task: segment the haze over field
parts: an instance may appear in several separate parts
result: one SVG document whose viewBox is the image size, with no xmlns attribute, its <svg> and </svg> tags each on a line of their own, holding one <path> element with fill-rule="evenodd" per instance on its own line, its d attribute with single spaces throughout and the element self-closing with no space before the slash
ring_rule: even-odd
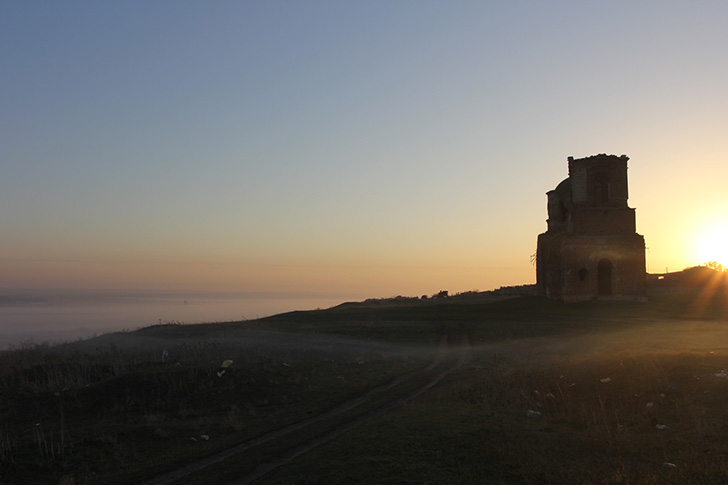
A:
<svg viewBox="0 0 728 485">
<path fill-rule="evenodd" d="M 347 295 L 335 294 L 323 296 L 302 293 L 291 295 L 277 294 L 183 291 L 59 289 L 0 289 L 0 322 L 0 350 L 30 343 L 70 341 L 109 332 L 133 330 L 155 324 L 180 323 L 188 324 L 237 321 L 255 319 L 283 312 L 304 309 L 327 308 L 338 304 L 347 299 Z"/>
<path fill-rule="evenodd" d="M 3 167 L 0 182 L 0 288 L 123 288 L 337 294 L 360 298 L 464 291 L 535 282 L 535 271 L 529 260 L 546 220 L 546 193 L 566 177 L 566 156 L 584 157 L 598 153 L 627 154 L 630 158 L 630 206 L 637 208 L 637 230 L 646 237 L 648 271 L 678 270 L 711 260 L 726 262 L 725 251 L 726 200 L 728 111 L 727 5 L 717 2 L 506 2 L 446 1 L 350 2 L 160 2 L 29 1 L 0 3 L 0 159 Z"/>
</svg>

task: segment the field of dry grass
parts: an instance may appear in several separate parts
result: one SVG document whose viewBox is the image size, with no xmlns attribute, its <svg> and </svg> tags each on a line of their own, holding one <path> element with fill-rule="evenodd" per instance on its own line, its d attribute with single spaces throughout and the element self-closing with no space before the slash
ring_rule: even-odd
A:
<svg viewBox="0 0 728 485">
<path fill-rule="evenodd" d="M 728 478 L 726 431 L 728 420 L 728 381 L 723 371 L 728 365 L 727 334 L 723 324 L 707 323 L 651 326 L 663 336 L 653 340 L 651 331 L 604 333 L 605 346 L 589 336 L 560 341 L 548 338 L 474 349 L 474 358 L 469 365 L 431 393 L 369 426 L 353 431 L 338 440 L 312 452 L 309 458 L 277 471 L 264 483 L 305 483 L 312 477 L 330 477 L 329 483 L 722 483 Z"/>
<path fill-rule="evenodd" d="M 296 312 L 256 321 L 224 324 L 157 326 L 54 347 L 28 346 L 0 354 L 0 483 L 135 483 L 309 419 L 312 424 L 214 465 L 178 483 L 234 483 L 266 460 L 358 419 L 362 423 L 261 476 L 256 483 L 720 483 L 728 480 L 726 428 L 728 421 L 728 344 L 724 294 L 701 300 L 701 312 L 696 311 L 697 292 L 671 290 L 652 295 L 647 304 L 597 302 L 570 306 L 529 297 L 497 301 L 450 301 L 344 306 L 322 311 Z M 471 345 L 467 359 L 435 386 L 394 408 L 387 405 L 413 393 L 432 378 L 427 370 L 444 339 L 454 348 L 463 336 Z M 313 418 L 375 390 L 383 390 L 342 413 L 318 421 Z M 222 372 L 225 359 L 234 362 Z"/>
</svg>

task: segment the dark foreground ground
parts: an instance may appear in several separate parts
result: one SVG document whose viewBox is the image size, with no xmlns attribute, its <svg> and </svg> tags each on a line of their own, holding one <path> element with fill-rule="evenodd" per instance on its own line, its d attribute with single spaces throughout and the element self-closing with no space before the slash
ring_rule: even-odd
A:
<svg viewBox="0 0 728 485">
<path fill-rule="evenodd" d="M 648 303 L 592 302 L 570 306 L 533 297 L 502 299 L 483 297 L 368 302 L 309 312 L 294 312 L 256 321 L 202 325 L 165 325 L 52 347 L 31 346 L 0 354 L 0 484 L 151 483 L 434 483 L 725 483 L 728 479 L 728 302 L 724 288 L 674 288 L 651 292 Z"/>
</svg>

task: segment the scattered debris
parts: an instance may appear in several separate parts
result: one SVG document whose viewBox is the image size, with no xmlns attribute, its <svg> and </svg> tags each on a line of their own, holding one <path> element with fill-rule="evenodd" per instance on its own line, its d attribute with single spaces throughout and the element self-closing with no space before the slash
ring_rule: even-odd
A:
<svg viewBox="0 0 728 485">
<path fill-rule="evenodd" d="M 288 367 L 289 367 L 291 366 L 287 363 L 285 362 L 284 361 L 283 366 Z"/>
<path fill-rule="evenodd" d="M 201 439 L 205 441 L 208 441 L 210 439 L 209 435 L 204 435 L 204 434 L 200 436 Z"/>
<path fill-rule="evenodd" d="M 675 387 L 673 386 L 668 386 L 667 389 L 669 391 L 675 390 Z"/>
<path fill-rule="evenodd" d="M 670 468 L 672 469 L 677 468 L 677 465 L 669 462 L 664 462 L 662 465 L 663 468 Z"/>
<path fill-rule="evenodd" d="M 551 399 L 555 399 L 555 398 L 554 394 L 550 393 L 545 394 L 545 397 Z"/>
<path fill-rule="evenodd" d="M 197 439 L 194 437 L 192 437 L 190 438 L 192 442 L 197 442 Z"/>
<path fill-rule="evenodd" d="M 165 348 L 162 352 L 162 363 L 163 361 L 164 363 L 169 356 L 169 354 L 168 352 Z"/>
<path fill-rule="evenodd" d="M 359 360 L 358 365 L 365 365 L 365 361 L 360 361 Z"/>
<path fill-rule="evenodd" d="M 390 370 L 388 370 L 386 371 L 385 372 L 386 375 L 391 375 L 392 373 L 392 371 Z"/>
<path fill-rule="evenodd" d="M 225 373 L 228 368 L 232 365 L 233 361 L 231 360 L 224 360 L 222 364 L 221 365 L 221 370 L 217 372 L 218 377 L 222 377 Z"/>
<path fill-rule="evenodd" d="M 604 378 L 600 380 L 603 383 L 607 383 L 611 382 L 611 378 L 607 377 L 608 378 Z"/>
<path fill-rule="evenodd" d="M 529 418 L 538 418 L 542 416 L 541 412 L 534 410 L 527 410 L 526 416 Z"/>
<path fill-rule="evenodd" d="M 657 424 L 656 427 L 656 429 L 661 430 L 665 430 L 669 429 L 669 427 L 665 425 L 659 424 Z"/>
<path fill-rule="evenodd" d="M 714 374 L 716 376 L 714 377 L 724 378 L 728 378 L 728 373 L 725 368 L 719 372 Z"/>
<path fill-rule="evenodd" d="M 654 403 L 652 402 L 648 402 L 646 405 L 647 408 L 652 408 L 654 405 Z"/>
</svg>

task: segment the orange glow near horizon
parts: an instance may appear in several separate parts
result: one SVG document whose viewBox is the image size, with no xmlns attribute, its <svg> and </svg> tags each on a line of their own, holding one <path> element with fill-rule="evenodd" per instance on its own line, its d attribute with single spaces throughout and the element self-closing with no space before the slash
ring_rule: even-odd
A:
<svg viewBox="0 0 728 485">
<path fill-rule="evenodd" d="M 712 306 L 716 310 L 724 317 L 728 316 L 728 309 L 726 306 L 726 296 L 728 296 L 728 288 L 725 283 L 726 283 L 725 275 L 720 273 L 714 273 L 699 291 L 687 310 L 683 317 L 699 317 L 704 315 L 707 309 Z"/>
<path fill-rule="evenodd" d="M 713 221 L 702 230 L 697 233 L 694 242 L 694 253 L 696 258 L 703 264 L 709 262 L 716 262 L 724 266 L 728 266 L 728 219 L 724 219 Z"/>
</svg>

